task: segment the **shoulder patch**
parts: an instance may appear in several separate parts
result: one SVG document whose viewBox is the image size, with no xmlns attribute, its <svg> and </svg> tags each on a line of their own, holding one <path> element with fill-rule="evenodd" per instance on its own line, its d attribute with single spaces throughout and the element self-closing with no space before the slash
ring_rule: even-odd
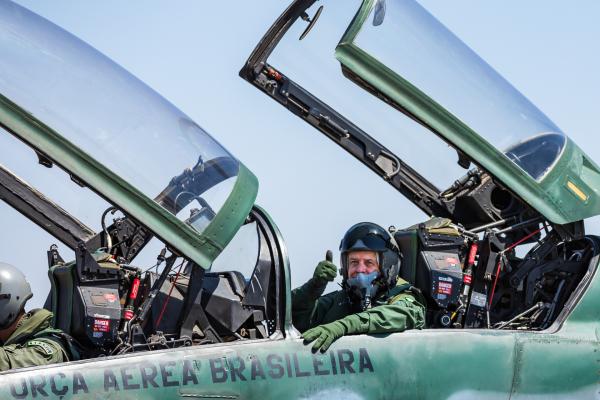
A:
<svg viewBox="0 0 600 400">
<path fill-rule="evenodd" d="M 55 348 L 51 345 L 45 342 L 37 340 L 31 340 L 27 342 L 27 347 L 37 347 L 41 349 L 47 355 L 52 355 L 56 352 Z"/>
</svg>

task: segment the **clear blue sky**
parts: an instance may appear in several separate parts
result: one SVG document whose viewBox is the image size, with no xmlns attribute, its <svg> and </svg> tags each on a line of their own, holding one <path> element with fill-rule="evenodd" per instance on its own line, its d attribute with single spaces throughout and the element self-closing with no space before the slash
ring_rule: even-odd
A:
<svg viewBox="0 0 600 400">
<path fill-rule="evenodd" d="M 287 1 L 271 0 L 226 2 L 130 0 L 126 1 L 106 0 L 97 2 L 20 0 L 19 3 L 70 31 L 113 59 L 171 101 L 208 131 L 257 175 L 261 186 L 257 202 L 270 212 L 286 239 L 291 262 L 293 286 L 299 285 L 311 276 L 314 267 L 328 249 L 336 250 L 343 232 L 356 221 L 371 220 L 384 225 L 407 226 L 424 219 L 424 215 L 385 183 L 318 133 L 238 77 L 237 73 L 258 40 L 287 5 Z M 596 162 L 600 162 L 600 130 L 595 121 L 600 108 L 600 55 L 598 51 L 600 1 L 582 0 L 575 2 L 532 0 L 527 1 L 423 0 L 422 4 L 519 89 L 580 145 Z M 0 258 L 22 267 L 32 282 L 36 295 L 31 304 L 41 306 L 48 290 L 45 253 L 52 240 L 41 231 L 31 232 L 27 223 L 19 223 L 17 216 L 3 206 L 0 210 L 0 218 L 11 226 L 12 233 L 2 241 Z M 600 233 L 600 223 L 596 219 L 588 225 L 588 232 Z M 356 9 L 358 1 L 347 1 L 349 8 Z M 24 238 L 36 245 L 27 247 Z"/>
</svg>

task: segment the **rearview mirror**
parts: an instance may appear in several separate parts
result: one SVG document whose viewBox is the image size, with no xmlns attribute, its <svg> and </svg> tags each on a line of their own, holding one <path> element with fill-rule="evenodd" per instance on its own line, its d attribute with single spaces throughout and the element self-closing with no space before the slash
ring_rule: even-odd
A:
<svg viewBox="0 0 600 400">
<path fill-rule="evenodd" d="M 378 26 L 382 24 L 385 18 L 386 10 L 386 0 L 377 0 L 376 4 L 375 5 L 373 21 L 373 26 Z"/>
</svg>

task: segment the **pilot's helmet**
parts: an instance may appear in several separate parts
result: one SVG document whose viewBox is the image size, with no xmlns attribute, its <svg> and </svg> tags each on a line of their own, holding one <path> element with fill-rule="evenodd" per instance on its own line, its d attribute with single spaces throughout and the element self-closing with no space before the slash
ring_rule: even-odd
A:
<svg viewBox="0 0 600 400">
<path fill-rule="evenodd" d="M 398 248 L 393 239 L 387 231 L 377 224 L 369 222 L 362 222 L 351 227 L 344 236 L 340 244 L 341 260 L 341 271 L 343 279 L 342 284 L 345 290 L 356 300 L 365 301 L 364 296 L 372 297 L 382 290 L 387 290 L 395 285 L 400 269 L 400 258 Z M 361 276 L 353 278 L 348 278 L 348 254 L 354 251 L 371 251 L 377 253 L 380 270 L 379 274 L 372 276 Z M 365 305 L 368 309 L 369 304 Z"/>
<path fill-rule="evenodd" d="M 26 302 L 33 296 L 30 285 L 22 272 L 12 265 L 0 262 L 0 329 L 4 329 L 10 326 L 16 319 L 24 308 Z"/>
</svg>

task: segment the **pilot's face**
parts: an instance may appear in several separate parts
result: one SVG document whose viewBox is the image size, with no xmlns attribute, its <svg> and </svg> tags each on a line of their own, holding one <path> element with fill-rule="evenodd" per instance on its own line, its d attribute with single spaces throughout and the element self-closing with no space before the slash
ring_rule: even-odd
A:
<svg viewBox="0 0 600 400">
<path fill-rule="evenodd" d="M 380 269 L 377 258 L 377 253 L 372 251 L 355 251 L 348 254 L 348 277 L 351 278 L 355 277 L 359 273 L 363 273 L 368 274 L 374 272 L 379 272 Z"/>
</svg>

